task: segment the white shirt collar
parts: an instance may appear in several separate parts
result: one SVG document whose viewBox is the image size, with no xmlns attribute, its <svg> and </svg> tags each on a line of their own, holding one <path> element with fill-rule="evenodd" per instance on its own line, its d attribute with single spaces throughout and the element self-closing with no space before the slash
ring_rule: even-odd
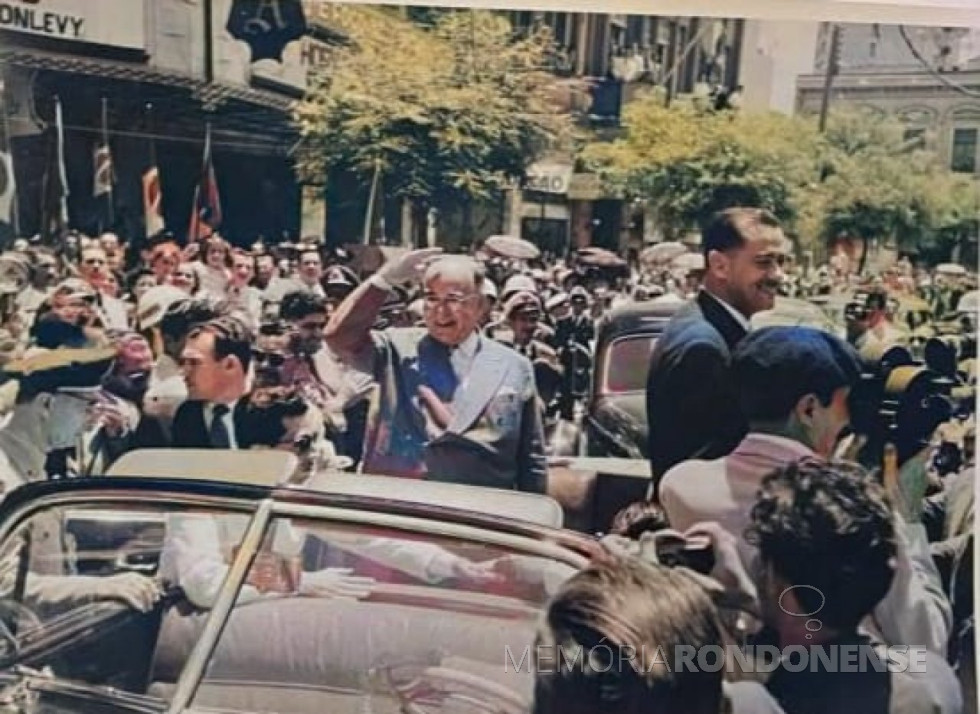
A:
<svg viewBox="0 0 980 714">
<path fill-rule="evenodd" d="M 459 352 L 461 356 L 468 360 L 472 359 L 475 355 L 479 346 L 479 335 L 478 331 L 474 331 L 462 342 L 454 348 Z"/>
<path fill-rule="evenodd" d="M 762 442 L 777 446 L 788 451 L 796 452 L 800 458 L 809 456 L 816 457 L 817 455 L 810 447 L 797 440 L 787 437 L 779 435 L 760 432 L 749 432 L 743 440 L 742 444 L 738 448 L 746 446 L 750 449 L 752 444 Z"/>
<path fill-rule="evenodd" d="M 713 293 L 706 291 L 709 296 L 723 306 L 731 315 L 747 332 L 751 330 L 751 322 L 740 312 L 727 302 Z"/>
</svg>

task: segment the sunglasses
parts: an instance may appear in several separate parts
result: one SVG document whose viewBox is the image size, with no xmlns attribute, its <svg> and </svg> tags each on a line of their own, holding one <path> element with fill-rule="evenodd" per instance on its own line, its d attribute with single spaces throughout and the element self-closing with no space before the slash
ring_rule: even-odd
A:
<svg viewBox="0 0 980 714">
<path fill-rule="evenodd" d="M 265 364 L 277 368 L 282 366 L 285 362 L 285 356 L 279 353 L 259 350 L 253 350 L 252 353 L 253 357 L 257 363 Z"/>
</svg>

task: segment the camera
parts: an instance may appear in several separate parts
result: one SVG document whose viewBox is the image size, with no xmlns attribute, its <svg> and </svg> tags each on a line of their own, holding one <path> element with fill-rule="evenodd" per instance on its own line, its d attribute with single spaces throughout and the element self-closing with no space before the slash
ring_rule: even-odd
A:
<svg viewBox="0 0 980 714">
<path fill-rule="evenodd" d="M 885 445 L 891 443 L 896 447 L 900 464 L 930 445 L 935 429 L 947 421 L 969 415 L 973 408 L 974 391 L 950 365 L 948 354 L 931 354 L 932 359 L 925 363 L 916 361 L 905 347 L 896 346 L 887 350 L 876 363 L 868 364 L 857 385 L 852 388 L 849 400 L 852 430 L 868 439 L 859 457 L 863 465 L 871 468 L 881 465 Z"/>
<path fill-rule="evenodd" d="M 685 567 L 702 574 L 707 575 L 711 572 L 715 564 L 714 552 L 710 541 L 707 537 L 695 536 L 685 536 L 670 530 L 658 532 L 655 540 L 657 561 L 667 567 Z"/>
</svg>

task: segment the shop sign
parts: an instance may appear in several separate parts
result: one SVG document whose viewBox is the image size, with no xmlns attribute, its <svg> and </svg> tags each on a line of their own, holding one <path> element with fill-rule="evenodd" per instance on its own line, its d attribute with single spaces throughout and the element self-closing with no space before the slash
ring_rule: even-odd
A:
<svg viewBox="0 0 980 714">
<path fill-rule="evenodd" d="M 527 169 L 524 190 L 553 194 L 563 194 L 567 193 L 573 169 L 570 165 L 543 163 L 535 163 Z"/>
<path fill-rule="evenodd" d="M 131 49 L 145 49 L 146 43 L 144 3 L 140 0 L 0 0 L 0 29 L 58 40 L 79 42 Z"/>
</svg>

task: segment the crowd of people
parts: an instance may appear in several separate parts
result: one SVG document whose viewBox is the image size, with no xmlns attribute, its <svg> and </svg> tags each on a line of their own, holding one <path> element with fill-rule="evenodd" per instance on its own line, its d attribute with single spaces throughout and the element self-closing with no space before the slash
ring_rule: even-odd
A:
<svg viewBox="0 0 980 714">
<path fill-rule="evenodd" d="M 935 273 L 903 259 L 870 279 L 858 275 L 842 254 L 818 269 L 798 265 L 779 223 L 763 210 L 730 208 L 703 230 L 700 263 L 631 259 L 612 263 L 518 258 L 487 249 L 460 256 L 432 248 L 395 252 L 374 271 L 360 271 L 355 255 L 316 243 L 235 248 L 216 234 L 184 247 L 166 232 L 150 238 L 138 253 L 117 235 L 67 236 L 57 249 L 22 239 L 0 256 L 0 367 L 5 381 L 0 386 L 0 479 L 5 493 L 29 481 L 102 475 L 121 455 L 139 448 L 279 449 L 298 456 L 294 485 L 330 469 L 547 493 L 549 459 L 560 447 L 561 426 L 578 421 L 591 376 L 597 322 L 626 303 L 677 303 L 679 309 L 652 351 L 647 394 L 651 486 L 648 500 L 624 509 L 612 530 L 627 541 L 622 558 L 595 565 L 565 583 L 550 603 L 540 641 L 588 648 L 603 641 L 645 652 L 649 648 L 725 643 L 711 588 L 634 547 L 664 531 L 707 537 L 714 553 L 711 581 L 744 596 L 763 621 L 760 637 L 780 645 L 919 647 L 929 654 L 925 671 L 886 677 L 780 667 L 760 692 L 722 682 L 721 675 L 632 666 L 599 678 L 588 664 L 538 674 L 536 712 L 673 711 L 718 712 L 726 696 L 750 711 L 816 712 L 870 707 L 873 712 L 959 711 L 976 691 L 972 671 L 973 414 L 955 409 L 923 445 L 894 469 L 855 466 L 863 435 L 850 433 L 850 396 L 866 374 L 866 364 L 897 344 L 920 356 L 922 329 L 954 332 L 954 386 L 973 387 L 976 332 L 975 275 Z M 753 328 L 753 317 L 773 309 L 779 296 L 827 302 L 843 296 L 842 334 L 799 325 Z M 929 322 L 901 315 L 902 301 L 913 297 L 929 307 Z M 959 456 L 955 468 L 937 470 L 935 454 L 953 442 Z M 785 606 L 789 601 L 800 613 L 820 611 L 818 630 Z M 141 601 L 159 596 L 149 591 L 128 598 Z"/>
</svg>

